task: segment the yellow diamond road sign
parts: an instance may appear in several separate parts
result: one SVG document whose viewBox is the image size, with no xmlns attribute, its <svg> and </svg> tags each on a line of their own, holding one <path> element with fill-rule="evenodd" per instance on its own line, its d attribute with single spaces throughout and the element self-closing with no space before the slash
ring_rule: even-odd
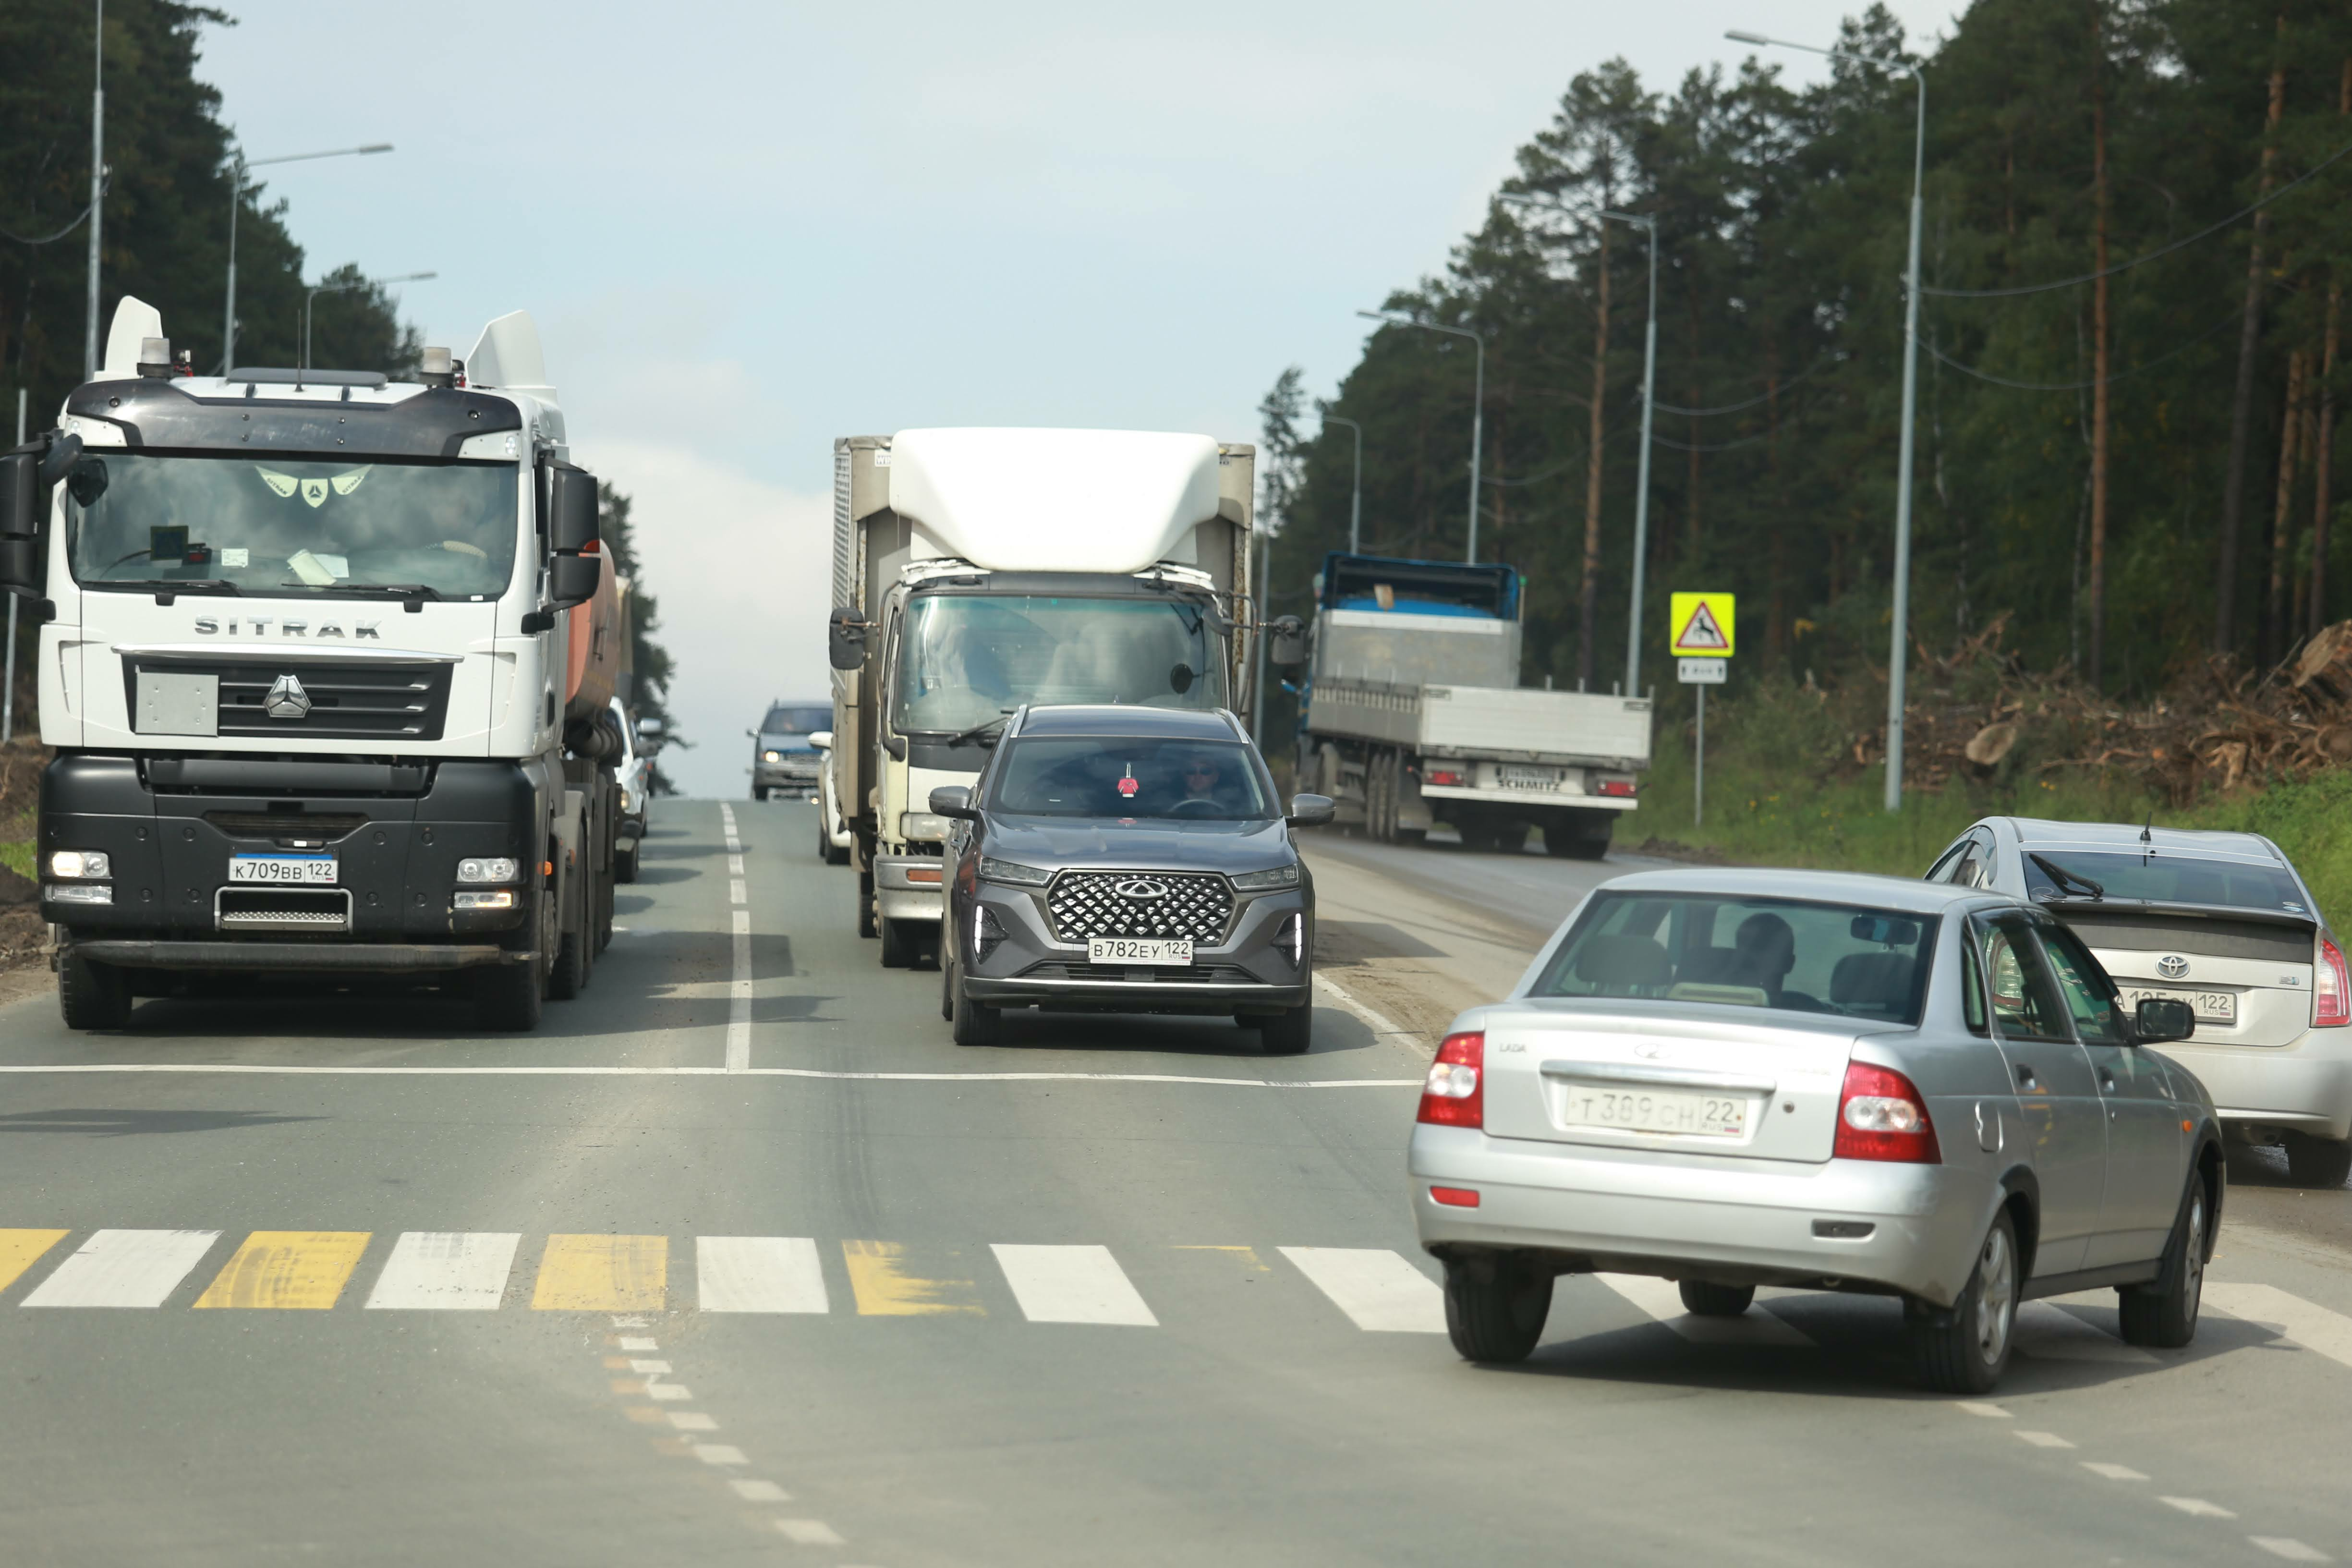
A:
<svg viewBox="0 0 2352 1568">
<path fill-rule="evenodd" d="M 1684 658 L 1729 658 L 1735 653 L 1735 595 L 1728 593 L 1676 593 L 1671 595 L 1670 623 L 1673 629 L 1672 654 Z"/>
</svg>

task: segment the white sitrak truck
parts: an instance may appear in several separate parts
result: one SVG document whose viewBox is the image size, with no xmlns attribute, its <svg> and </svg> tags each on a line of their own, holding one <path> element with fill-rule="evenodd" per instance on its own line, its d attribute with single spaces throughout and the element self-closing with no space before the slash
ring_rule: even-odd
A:
<svg viewBox="0 0 2352 1568">
<path fill-rule="evenodd" d="M 940 428 L 835 440 L 835 593 L 829 636 L 835 707 L 827 784 L 855 842 L 860 934 L 880 937 L 882 963 L 901 967 L 936 957 L 942 908 L 941 865 L 948 824 L 927 808 L 932 788 L 974 783 L 1002 723 L 1023 703 L 1115 703 L 1245 711 L 1254 448 L 1193 435 L 1065 429 Z"/>
<path fill-rule="evenodd" d="M 176 374 L 156 311 L 127 298 L 115 316 L 104 372 L 68 395 L 57 428 L 0 460 L 0 585 L 29 601 L 38 620 L 41 736 L 57 752 L 44 777 L 37 826 L 42 913 L 58 931 L 59 997 L 69 1026 L 119 1027 L 139 994 L 206 994 L 268 974 L 350 988 L 367 976 L 444 987 L 471 998 L 490 1027 L 536 1027 L 542 997 L 576 994 L 609 933 L 621 740 L 611 698 L 621 642 L 616 591 L 599 551 L 594 478 L 569 462 L 565 425 L 527 314 L 492 321 L 467 362 L 428 348 L 419 382 L 389 384 L 382 374 L 235 368 L 221 379 Z"/>
</svg>

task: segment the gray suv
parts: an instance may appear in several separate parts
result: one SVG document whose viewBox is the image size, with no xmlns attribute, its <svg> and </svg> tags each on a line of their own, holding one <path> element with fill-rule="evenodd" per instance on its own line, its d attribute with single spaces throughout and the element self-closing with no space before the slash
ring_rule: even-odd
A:
<svg viewBox="0 0 2352 1568">
<path fill-rule="evenodd" d="M 1004 1008 L 1219 1015 L 1256 1028 L 1268 1053 L 1303 1053 L 1310 1045 L 1313 887 L 1288 828 L 1330 820 L 1333 804 L 1323 795 L 1297 795 L 1285 813 L 1264 760 L 1234 714 L 1119 706 L 1024 707 L 1007 721 L 977 784 L 933 789 L 929 807 L 956 824 L 950 838 L 942 1006 L 960 1046 L 1001 1040 Z"/>
<path fill-rule="evenodd" d="M 764 801 L 773 793 L 793 798 L 814 800 L 818 792 L 823 756 L 810 737 L 831 728 L 834 714 L 828 700 L 791 702 L 778 700 L 771 706 L 756 732 L 752 774 L 752 798 Z"/>
</svg>

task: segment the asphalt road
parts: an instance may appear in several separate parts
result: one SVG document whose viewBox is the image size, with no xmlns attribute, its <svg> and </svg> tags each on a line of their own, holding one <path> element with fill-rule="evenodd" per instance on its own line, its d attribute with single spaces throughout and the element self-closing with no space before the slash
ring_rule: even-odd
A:
<svg viewBox="0 0 2352 1568">
<path fill-rule="evenodd" d="M 461 1007 L 376 998 L 143 1005 L 121 1034 L 68 1036 L 42 998 L 0 1011 L 0 1558 L 26 1564 L 797 1563 L 826 1564 L 1666 1563 L 2310 1562 L 2352 1557 L 2352 1491 L 2340 1481 L 2341 1411 L 2352 1391 L 2352 1194 L 2235 1189 L 2198 1343 L 2155 1354 L 2118 1343 L 2111 1297 L 2032 1308 L 2000 1397 L 1978 1406 L 1914 1391 L 1889 1302 L 1780 1294 L 1719 1343 L 1634 1282 L 1562 1280 L 1544 1346 L 1524 1369 L 1486 1372 L 1459 1363 L 1435 1328 L 1433 1271 L 1413 1247 L 1401 1155 L 1424 1047 L 1330 1006 L 1305 1058 L 1261 1058 L 1225 1024 L 1076 1019 L 1022 1025 L 1003 1048 L 958 1051 L 939 1018 L 936 973 L 883 972 L 850 928 L 850 873 L 816 865 L 807 807 L 738 803 L 739 870 L 716 803 L 664 803 L 616 940 L 583 1001 L 554 1005 L 539 1037 L 479 1037 Z M 1424 867 L 1376 865 L 1403 912 L 1462 892 L 1537 913 L 1559 884 L 1513 892 L 1433 850 Z M 1529 858 L 1528 877 L 1593 872 Z"/>
</svg>

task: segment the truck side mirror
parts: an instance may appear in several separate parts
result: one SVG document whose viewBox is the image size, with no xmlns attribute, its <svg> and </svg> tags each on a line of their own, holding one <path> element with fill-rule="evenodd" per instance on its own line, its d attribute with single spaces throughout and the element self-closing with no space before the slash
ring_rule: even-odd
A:
<svg viewBox="0 0 2352 1568">
<path fill-rule="evenodd" d="M 820 730 L 809 732 L 808 739 L 813 748 L 821 752 L 828 752 L 833 748 L 834 733 L 831 730 Z"/>
<path fill-rule="evenodd" d="M 1336 811 L 1336 803 L 1329 797 L 1316 794 L 1299 794 L 1292 797 L 1287 823 L 1295 826 L 1308 826 L 1327 825 L 1333 820 Z"/>
<path fill-rule="evenodd" d="M 1266 624 L 1268 662 L 1277 668 L 1286 669 L 1295 668 L 1306 662 L 1305 629 L 1299 616 L 1285 616 Z"/>
<path fill-rule="evenodd" d="M 22 450 L 0 457 L 0 591 L 35 599 L 41 595 L 39 535 L 48 485 L 42 480 L 40 453 Z"/>
<path fill-rule="evenodd" d="M 981 814 L 970 805 L 971 786 L 951 785 L 933 788 L 927 799 L 931 814 L 956 820 L 977 821 Z"/>
<path fill-rule="evenodd" d="M 860 669 L 866 662 L 870 625 L 851 607 L 842 605 L 832 612 L 828 624 L 828 658 L 833 668 L 845 671 Z"/>
<path fill-rule="evenodd" d="M 598 542 L 599 535 L 597 483 L 593 473 L 568 463 L 556 462 L 549 464 L 549 547 L 560 554 L 576 553 Z"/>
<path fill-rule="evenodd" d="M 601 579 L 604 561 L 601 554 L 579 554 L 559 553 L 551 560 L 549 571 L 549 596 L 551 609 L 566 610 L 586 603 L 594 595 Z"/>
</svg>

